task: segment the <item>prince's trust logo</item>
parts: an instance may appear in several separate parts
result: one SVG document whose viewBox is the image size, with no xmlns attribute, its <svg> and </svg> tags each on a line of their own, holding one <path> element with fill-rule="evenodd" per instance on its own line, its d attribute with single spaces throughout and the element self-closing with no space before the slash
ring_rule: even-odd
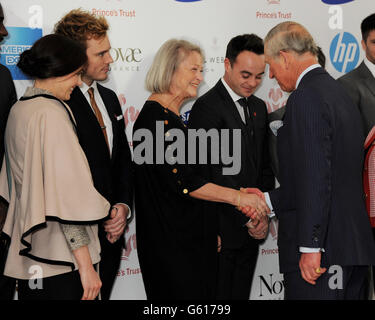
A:
<svg viewBox="0 0 375 320">
<path fill-rule="evenodd" d="M 268 98 L 266 101 L 267 109 L 268 113 L 271 113 L 281 108 L 286 105 L 287 98 L 286 94 L 281 90 L 279 86 L 274 86 L 276 87 L 271 88 L 268 94 Z"/>
</svg>

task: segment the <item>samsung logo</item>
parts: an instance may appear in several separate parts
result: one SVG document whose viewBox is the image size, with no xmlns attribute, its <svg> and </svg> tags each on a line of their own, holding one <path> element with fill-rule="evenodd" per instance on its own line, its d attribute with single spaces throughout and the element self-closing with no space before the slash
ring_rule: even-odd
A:
<svg viewBox="0 0 375 320">
<path fill-rule="evenodd" d="M 337 5 L 346 3 L 354 1 L 355 0 L 322 0 L 322 2 L 328 4 L 333 5 Z"/>
</svg>

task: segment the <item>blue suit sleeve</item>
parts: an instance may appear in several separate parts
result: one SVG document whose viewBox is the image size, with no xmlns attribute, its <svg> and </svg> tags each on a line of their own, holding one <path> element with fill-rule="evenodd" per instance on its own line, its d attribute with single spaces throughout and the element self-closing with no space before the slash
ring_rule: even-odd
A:
<svg viewBox="0 0 375 320">
<path fill-rule="evenodd" d="M 320 248 L 324 247 L 324 240 L 326 232 L 331 198 L 331 191 L 332 170 L 331 166 L 332 144 L 332 123 L 328 106 L 309 90 L 298 90 L 291 95 L 289 103 L 291 110 L 291 146 L 295 171 L 296 208 L 298 219 L 298 233 L 299 247 Z"/>
</svg>

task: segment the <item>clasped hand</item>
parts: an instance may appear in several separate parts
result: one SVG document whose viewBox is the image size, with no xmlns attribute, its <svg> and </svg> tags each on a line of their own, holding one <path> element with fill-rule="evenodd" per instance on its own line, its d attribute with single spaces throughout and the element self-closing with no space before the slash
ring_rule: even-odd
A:
<svg viewBox="0 0 375 320">
<path fill-rule="evenodd" d="M 266 204 L 264 194 L 259 189 L 253 188 L 241 188 L 241 200 L 238 209 L 252 220 L 246 224 L 250 236 L 257 239 L 262 239 L 266 236 L 268 229 L 268 217 L 267 215 L 270 211 Z M 307 282 L 315 286 L 317 280 L 322 274 L 326 272 L 326 268 L 320 267 L 321 257 L 321 252 L 317 253 L 302 253 L 299 262 L 299 266 L 302 278 Z M 245 195 L 253 197 L 251 199 Z"/>
<path fill-rule="evenodd" d="M 266 204 L 265 199 L 263 193 L 259 189 L 255 188 L 241 188 L 239 196 L 239 203 L 240 205 L 236 208 L 239 210 L 251 219 L 246 225 L 250 236 L 256 239 L 262 239 L 266 237 L 268 230 L 268 221 L 269 223 L 268 215 L 270 212 L 270 210 Z"/>
<path fill-rule="evenodd" d="M 104 229 L 107 233 L 107 238 L 109 242 L 113 243 L 115 242 L 121 237 L 124 232 L 126 225 L 127 220 L 127 216 L 129 212 L 128 207 L 122 204 L 117 204 L 111 208 L 111 212 L 110 219 L 105 222 L 104 225 Z"/>
</svg>

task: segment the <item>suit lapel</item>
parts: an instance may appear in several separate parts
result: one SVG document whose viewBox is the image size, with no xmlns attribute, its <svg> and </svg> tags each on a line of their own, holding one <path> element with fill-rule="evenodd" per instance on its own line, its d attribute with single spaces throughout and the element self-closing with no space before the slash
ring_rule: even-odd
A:
<svg viewBox="0 0 375 320">
<path fill-rule="evenodd" d="M 259 147 L 262 143 L 262 136 L 259 127 L 263 125 L 267 126 L 268 124 L 266 111 L 264 105 L 257 100 L 254 95 L 249 96 L 248 98 L 249 114 L 252 119 L 253 125 L 253 131 L 254 135 L 252 140 L 254 144 L 254 150 L 253 154 L 254 160 L 258 169 L 260 166 L 261 155 L 257 153 L 262 149 Z"/>
<path fill-rule="evenodd" d="M 244 144 L 248 147 L 245 148 L 246 152 L 247 158 L 253 165 L 255 168 L 255 162 L 250 149 L 254 149 L 256 147 L 252 143 L 247 129 L 243 121 L 233 100 L 224 86 L 220 79 L 216 85 L 216 86 L 216 87 L 221 97 L 221 101 L 223 101 L 224 107 L 226 111 L 233 115 L 237 124 L 241 129 L 241 135 L 245 142 Z"/>
<path fill-rule="evenodd" d="M 90 123 L 90 126 L 97 126 L 100 131 L 100 126 L 98 120 L 95 115 L 90 105 L 85 97 L 82 92 L 80 88 L 76 87 L 73 91 L 72 93 L 72 97 L 71 101 L 73 102 L 74 113 L 80 114 L 84 114 L 87 120 L 81 123 Z"/>
<path fill-rule="evenodd" d="M 233 115 L 235 119 L 237 124 L 242 128 L 240 129 L 246 131 L 246 127 L 243 121 L 233 100 L 224 86 L 221 81 L 220 79 L 216 86 L 218 91 L 221 96 L 224 103 L 226 109 Z"/>
<path fill-rule="evenodd" d="M 92 130 L 92 128 L 95 128 L 96 134 L 102 143 L 103 147 L 102 149 L 107 151 L 109 157 L 109 152 L 102 130 L 98 121 L 90 105 L 80 89 L 80 88 L 76 87 L 72 93 L 72 99 L 71 99 L 74 103 L 72 106 L 72 112 L 76 114 L 82 119 L 86 119 L 83 121 L 77 121 L 77 126 L 83 126 L 85 130 Z"/>
<path fill-rule="evenodd" d="M 373 95 L 375 96 L 375 79 L 373 75 L 372 75 L 370 71 L 367 67 L 364 62 L 362 62 L 358 69 L 359 69 L 360 74 L 363 79 L 365 84 Z"/>
<path fill-rule="evenodd" d="M 109 98 L 102 86 L 98 83 L 97 82 L 97 87 L 100 95 L 104 103 L 105 107 L 112 122 L 113 122 L 114 113 L 113 111 L 112 104 L 112 100 L 110 99 Z"/>
<path fill-rule="evenodd" d="M 102 99 L 112 124 L 113 141 L 112 142 L 112 153 L 111 160 L 115 158 L 115 155 L 118 149 L 118 136 L 117 132 L 118 132 L 116 116 L 120 116 L 119 115 L 115 115 L 115 109 L 113 106 L 113 101 L 111 97 L 110 97 L 99 83 L 97 83 L 97 87 L 100 95 Z"/>
<path fill-rule="evenodd" d="M 79 88 L 77 87 L 73 90 L 72 95 L 72 99 L 71 99 L 74 103 L 75 108 L 82 108 L 79 110 L 76 112 L 80 111 L 86 114 L 88 119 L 91 123 L 96 123 L 97 119 L 90 105 Z"/>
</svg>

